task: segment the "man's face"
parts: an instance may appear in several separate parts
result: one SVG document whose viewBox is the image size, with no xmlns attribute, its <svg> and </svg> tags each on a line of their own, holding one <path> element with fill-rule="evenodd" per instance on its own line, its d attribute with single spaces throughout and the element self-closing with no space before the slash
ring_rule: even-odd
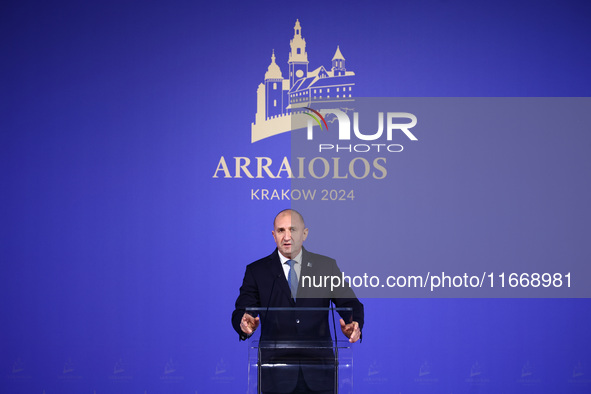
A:
<svg viewBox="0 0 591 394">
<path fill-rule="evenodd" d="M 284 256 L 290 259 L 298 255 L 302 247 L 303 242 L 306 238 L 308 233 L 308 229 L 304 227 L 304 223 L 298 214 L 287 211 L 278 216 L 275 221 L 274 230 L 272 233 L 279 251 Z"/>
</svg>

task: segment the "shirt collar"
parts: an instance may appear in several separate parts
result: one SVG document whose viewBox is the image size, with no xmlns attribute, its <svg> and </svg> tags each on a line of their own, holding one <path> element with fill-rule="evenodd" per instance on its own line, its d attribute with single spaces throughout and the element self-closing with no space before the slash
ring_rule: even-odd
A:
<svg viewBox="0 0 591 394">
<path fill-rule="evenodd" d="M 296 261 L 296 263 L 301 264 L 302 258 L 302 248 L 298 254 L 295 258 L 289 259 L 284 256 L 278 251 L 279 257 L 282 265 L 286 263 L 287 261 L 292 260 Z"/>
</svg>

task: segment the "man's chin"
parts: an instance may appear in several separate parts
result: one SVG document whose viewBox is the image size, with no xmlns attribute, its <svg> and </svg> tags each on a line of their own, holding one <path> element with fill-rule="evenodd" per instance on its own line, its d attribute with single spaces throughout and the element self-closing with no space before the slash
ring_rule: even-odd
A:
<svg viewBox="0 0 591 394">
<path fill-rule="evenodd" d="M 288 249 L 283 248 L 285 249 L 281 249 L 280 251 L 285 257 L 290 258 L 291 258 L 291 248 L 286 248 Z"/>
</svg>

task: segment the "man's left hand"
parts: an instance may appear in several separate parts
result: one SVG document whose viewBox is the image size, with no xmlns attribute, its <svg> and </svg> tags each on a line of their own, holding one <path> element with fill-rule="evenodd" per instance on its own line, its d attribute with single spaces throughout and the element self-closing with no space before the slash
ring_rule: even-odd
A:
<svg viewBox="0 0 591 394">
<path fill-rule="evenodd" d="M 354 321 L 346 325 L 344 321 L 341 317 L 340 322 L 341 329 L 343 333 L 343 334 L 349 338 L 349 343 L 353 343 L 359 340 L 361 335 L 361 331 L 358 322 Z"/>
</svg>

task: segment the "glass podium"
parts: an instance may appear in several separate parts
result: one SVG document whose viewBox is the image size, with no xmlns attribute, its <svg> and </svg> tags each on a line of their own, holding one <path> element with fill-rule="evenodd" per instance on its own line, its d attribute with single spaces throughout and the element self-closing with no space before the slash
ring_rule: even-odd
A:
<svg viewBox="0 0 591 394">
<path fill-rule="evenodd" d="M 248 340 L 248 393 L 276 393 L 293 391 L 297 384 L 304 384 L 311 390 L 335 393 L 352 393 L 353 387 L 352 372 L 353 364 L 352 345 L 340 330 L 339 318 L 349 321 L 352 312 L 352 308 L 245 308 L 247 313 L 260 319 L 260 326 Z"/>
</svg>

